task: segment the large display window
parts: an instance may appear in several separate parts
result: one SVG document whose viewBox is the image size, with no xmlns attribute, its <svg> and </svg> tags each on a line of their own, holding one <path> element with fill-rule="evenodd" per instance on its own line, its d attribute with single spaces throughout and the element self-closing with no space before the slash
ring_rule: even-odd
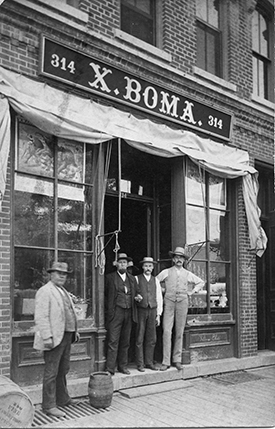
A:
<svg viewBox="0 0 275 429">
<path fill-rule="evenodd" d="M 67 287 L 72 296 L 79 319 L 84 319 L 92 316 L 91 296 L 92 284 L 92 260 L 93 248 L 92 227 L 93 223 L 92 204 L 93 175 L 92 166 L 93 149 L 91 145 L 61 139 L 48 134 L 36 128 L 21 118 L 16 118 L 16 136 L 14 168 L 14 221 L 13 225 L 14 249 L 14 320 L 32 320 L 34 316 L 34 299 L 37 290 L 49 280 L 47 270 L 54 260 L 67 262 L 72 273 L 67 279 Z"/>
</svg>

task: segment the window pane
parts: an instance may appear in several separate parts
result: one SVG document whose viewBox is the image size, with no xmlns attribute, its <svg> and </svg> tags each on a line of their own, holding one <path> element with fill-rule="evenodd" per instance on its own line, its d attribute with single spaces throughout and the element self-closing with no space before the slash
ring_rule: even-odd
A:
<svg viewBox="0 0 275 429">
<path fill-rule="evenodd" d="M 253 13 L 252 20 L 252 49 L 257 52 L 259 53 L 259 15 L 258 11 L 255 10 Z"/>
<path fill-rule="evenodd" d="M 196 13 L 197 17 L 207 22 L 207 4 L 206 0 L 196 0 Z"/>
<path fill-rule="evenodd" d="M 264 62 L 260 60 L 258 60 L 258 96 L 264 98 L 265 98 L 265 83 L 264 76 L 265 78 L 264 71 Z"/>
<path fill-rule="evenodd" d="M 260 32 L 261 30 L 260 37 L 260 51 L 261 55 L 268 57 L 268 30 L 267 23 L 265 19 L 261 14 L 260 17 Z"/>
<path fill-rule="evenodd" d="M 217 28 L 219 28 L 219 0 L 208 0 L 208 23 Z"/>
<path fill-rule="evenodd" d="M 254 55 L 252 59 L 253 61 L 253 94 L 258 95 L 258 61 L 256 57 Z"/>
<path fill-rule="evenodd" d="M 15 281 L 14 286 L 14 316 L 15 320 L 31 320 L 34 316 L 34 302 L 36 291 L 43 285 L 49 281 L 49 275 L 47 271 L 53 258 L 53 251 L 40 250 L 34 249 L 23 249 L 15 248 L 15 264 L 14 277 Z"/>
<path fill-rule="evenodd" d="M 25 192 L 15 191 L 14 206 L 15 211 L 14 220 L 14 241 L 15 245 L 33 246 L 42 247 L 54 247 L 54 231 L 53 233 L 54 218 L 53 197 Z"/>
<path fill-rule="evenodd" d="M 225 179 L 209 174 L 209 203 L 210 207 L 224 207 L 224 209 L 226 204 L 225 183 Z"/>
<path fill-rule="evenodd" d="M 58 199 L 58 247 L 64 249 L 71 249 L 86 250 L 86 243 L 88 236 L 91 236 L 91 230 L 92 228 L 90 223 L 92 219 L 86 219 L 87 215 L 86 210 L 84 214 L 84 202 L 80 201 L 65 199 Z"/>
<path fill-rule="evenodd" d="M 207 32 L 206 37 L 207 41 L 206 44 L 207 54 L 206 52 L 207 60 L 206 69 L 208 72 L 216 75 L 217 74 L 216 59 L 218 54 L 217 49 L 217 44 L 216 46 L 217 40 L 217 35 L 211 32 Z"/>
<path fill-rule="evenodd" d="M 92 256 L 86 256 L 82 253 L 68 252 L 58 251 L 58 260 L 68 263 L 69 268 L 73 273 L 67 276 L 66 287 L 67 290 L 74 295 L 73 299 L 74 298 L 76 310 L 80 318 L 86 318 L 91 316 L 92 306 L 91 308 L 92 288 Z M 86 309 L 81 308 L 80 304 L 86 304 Z"/>
<path fill-rule="evenodd" d="M 207 312 L 207 291 L 205 286 L 200 292 L 196 293 L 189 297 L 189 305 L 188 314 L 202 314 Z M 188 269 L 199 277 L 206 282 L 207 275 L 206 272 L 206 264 L 202 262 L 196 262 L 192 261 L 188 266 Z"/>
<path fill-rule="evenodd" d="M 198 166 L 192 162 L 188 160 L 187 164 L 186 179 L 186 201 L 189 203 L 193 203 L 197 204 L 202 205 L 204 204 L 205 196 L 205 180 L 203 170 L 200 170 Z"/>
<path fill-rule="evenodd" d="M 83 144 L 78 144 L 71 142 L 69 142 L 63 139 L 58 139 L 58 160 L 57 164 L 58 174 L 58 179 L 63 179 L 76 182 L 83 182 L 83 172 L 84 168 L 83 166 L 84 152 L 84 148 Z"/>
<path fill-rule="evenodd" d="M 205 51 L 206 53 L 205 42 L 205 32 L 203 28 L 199 25 L 197 25 L 197 66 L 202 69 L 205 70 L 206 70 L 206 58 Z"/>
<path fill-rule="evenodd" d="M 39 175 L 48 176 L 53 176 L 53 137 L 39 130 L 34 126 L 18 121 L 18 146 L 16 150 L 16 169 L 26 172 Z"/>
<path fill-rule="evenodd" d="M 226 264 L 218 263 L 212 263 L 210 266 L 210 302 L 211 312 L 229 312 L 228 292 L 228 288 L 227 283 L 229 279 L 229 273 L 225 272 L 228 271 L 228 267 Z"/>
<path fill-rule="evenodd" d="M 136 0 L 135 3 L 135 5 L 136 7 L 149 15 L 151 14 L 151 6 L 150 8 L 152 1 L 150 0 Z"/>
<path fill-rule="evenodd" d="M 204 242 L 206 240 L 205 229 L 205 209 L 197 207 L 187 206 L 186 211 L 186 229 L 187 233 L 186 235 L 188 244 L 192 244 L 200 242 Z"/>
</svg>

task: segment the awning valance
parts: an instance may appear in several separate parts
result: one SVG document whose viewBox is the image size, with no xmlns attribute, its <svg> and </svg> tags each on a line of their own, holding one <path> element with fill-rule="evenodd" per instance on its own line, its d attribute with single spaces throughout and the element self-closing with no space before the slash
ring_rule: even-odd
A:
<svg viewBox="0 0 275 429">
<path fill-rule="evenodd" d="M 48 85 L 25 76 L 12 72 L 0 67 L 0 126 L 0 146 L 1 164 L 0 187 L 0 203 L 5 191 L 6 175 L 9 149 L 10 145 L 10 107 L 34 125 L 45 132 L 67 139 L 94 144 L 100 143 L 115 138 L 122 138 L 133 146 L 142 151 L 164 157 L 171 157 L 186 155 L 207 170 L 222 177 L 231 178 L 250 175 L 253 186 L 249 186 L 247 180 L 243 181 L 244 194 L 249 193 L 251 198 L 245 199 L 246 211 L 254 214 L 247 217 L 250 232 L 251 248 L 255 250 L 260 257 L 266 247 L 266 236 L 260 225 L 259 216 L 259 209 L 256 202 L 258 190 L 257 171 L 249 165 L 249 157 L 248 152 L 206 139 L 201 138 L 189 131 L 173 129 L 163 124 L 158 124 L 146 119 L 140 119 L 128 112 L 122 111 L 111 106 L 106 106 L 70 93 L 59 90 Z"/>
</svg>

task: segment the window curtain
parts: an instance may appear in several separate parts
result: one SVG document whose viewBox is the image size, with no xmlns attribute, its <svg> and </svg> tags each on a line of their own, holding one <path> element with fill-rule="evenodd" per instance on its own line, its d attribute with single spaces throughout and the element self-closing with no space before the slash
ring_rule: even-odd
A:
<svg viewBox="0 0 275 429">
<path fill-rule="evenodd" d="M 111 106 L 102 105 L 91 100 L 74 95 L 72 90 L 65 92 L 26 76 L 12 72 L 0 67 L 0 99 L 1 103 L 0 116 L 0 158 L 1 162 L 0 191 L 0 199 L 4 194 L 5 190 L 7 166 L 10 143 L 10 107 L 38 128 L 50 134 L 66 139 L 93 144 L 101 143 L 114 138 L 121 138 L 139 150 L 163 157 L 188 156 L 195 162 L 212 173 L 229 179 L 243 176 L 243 191 L 250 237 L 251 249 L 255 250 L 258 256 L 262 255 L 266 247 L 267 241 L 265 233 L 260 224 L 260 210 L 257 204 L 258 185 L 257 172 L 249 163 L 249 157 L 248 152 L 208 139 L 200 138 L 194 133 L 188 131 L 173 129 L 163 124 L 158 124 L 147 119 L 141 119 L 128 112 L 122 111 Z"/>
</svg>

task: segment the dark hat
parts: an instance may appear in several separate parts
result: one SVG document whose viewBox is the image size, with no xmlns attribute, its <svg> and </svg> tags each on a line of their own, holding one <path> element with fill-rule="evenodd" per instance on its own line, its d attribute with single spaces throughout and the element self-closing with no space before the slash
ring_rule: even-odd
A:
<svg viewBox="0 0 275 429">
<path fill-rule="evenodd" d="M 174 255 L 178 255 L 182 256 L 186 259 L 189 259 L 189 255 L 187 254 L 187 250 L 182 247 L 176 247 L 174 251 L 169 251 L 169 255 L 170 257 L 174 257 Z"/>
<path fill-rule="evenodd" d="M 150 257 L 144 257 L 142 261 L 140 261 L 140 264 L 147 263 L 145 262 L 150 263 L 157 264 L 157 262 L 152 259 L 154 258 Z"/>
<path fill-rule="evenodd" d="M 130 257 L 128 257 L 126 253 L 118 253 L 117 257 L 117 261 L 118 261 L 122 259 L 124 259 L 128 261 L 129 263 L 129 261 L 133 261 L 134 260 Z"/>
<path fill-rule="evenodd" d="M 55 271 L 62 272 L 68 274 L 72 273 L 72 271 L 69 271 L 68 268 L 68 264 L 64 262 L 53 262 L 52 267 L 47 270 L 48 273 Z"/>
</svg>

